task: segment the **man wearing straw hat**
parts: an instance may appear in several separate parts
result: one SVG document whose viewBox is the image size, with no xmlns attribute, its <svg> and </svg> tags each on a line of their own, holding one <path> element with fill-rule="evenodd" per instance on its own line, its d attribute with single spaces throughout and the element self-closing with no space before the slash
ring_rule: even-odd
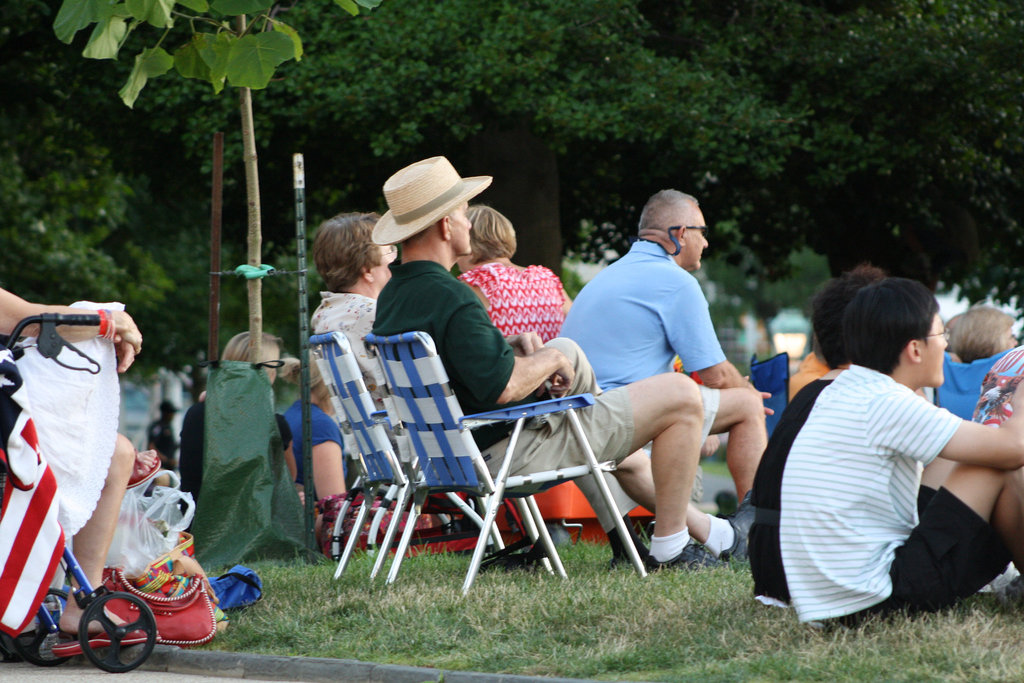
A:
<svg viewBox="0 0 1024 683">
<path fill-rule="evenodd" d="M 493 179 L 488 176 L 461 178 L 445 157 L 434 157 L 410 165 L 390 177 L 383 187 L 389 210 L 374 227 L 373 239 L 378 245 L 402 244 L 402 264 L 392 266 L 392 278 L 380 294 L 373 332 L 382 336 L 420 329 L 432 336 L 460 403 L 466 412 L 479 412 L 532 400 L 545 388 L 551 396 L 588 392 L 596 395 L 596 405 L 578 412 L 598 459 L 621 463 L 614 474 L 629 495 L 656 511 L 657 519 L 648 562 L 653 567 L 693 567 L 703 564 L 707 554 L 690 543 L 686 519 L 687 505 L 699 455 L 703 410 L 697 384 L 679 373 L 665 373 L 601 394 L 588 361 L 575 343 L 560 337 L 543 346 L 535 333 L 503 338 L 470 288 L 457 281 L 449 272 L 459 256 L 469 255 L 471 224 L 466 215 L 467 201 L 487 188 Z M 543 428 L 523 430 L 513 474 L 581 463 L 569 425 L 557 414 Z M 509 430 L 506 425 L 494 425 L 475 430 L 473 435 L 486 459 L 504 451 Z M 652 459 L 627 457 L 653 439 Z"/>
</svg>

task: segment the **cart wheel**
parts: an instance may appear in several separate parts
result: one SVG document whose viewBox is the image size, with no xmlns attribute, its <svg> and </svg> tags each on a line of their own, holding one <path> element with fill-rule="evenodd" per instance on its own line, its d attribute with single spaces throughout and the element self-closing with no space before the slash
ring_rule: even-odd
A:
<svg viewBox="0 0 1024 683">
<path fill-rule="evenodd" d="M 71 657 L 56 657 L 50 649 L 58 642 L 58 634 L 50 632 L 47 624 L 41 622 L 37 617 L 33 622 L 33 629 L 23 633 L 12 639 L 15 651 L 26 661 L 38 666 L 55 666 L 68 661 Z M 64 609 L 68 595 L 66 591 L 58 589 L 49 589 L 42 602 L 42 607 L 46 609 L 55 623 L 59 622 L 60 617 Z"/>
<path fill-rule="evenodd" d="M 140 598 L 124 592 L 106 593 L 93 601 L 85 611 L 79 626 L 79 640 L 84 655 L 97 667 L 111 673 L 129 672 L 144 663 L 155 646 L 157 632 L 155 618 L 149 606 Z M 100 636 L 87 636 L 91 626 L 95 632 L 95 624 L 103 631 Z M 119 625 L 108 615 L 108 611 L 124 619 L 126 623 Z"/>
</svg>

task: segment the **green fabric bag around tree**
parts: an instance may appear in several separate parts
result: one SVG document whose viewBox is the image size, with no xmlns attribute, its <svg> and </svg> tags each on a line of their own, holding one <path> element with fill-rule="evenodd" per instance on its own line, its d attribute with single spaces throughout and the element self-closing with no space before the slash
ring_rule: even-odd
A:
<svg viewBox="0 0 1024 683">
<path fill-rule="evenodd" d="M 283 447 L 273 408 L 273 393 L 266 372 L 253 363 L 236 361 L 220 361 L 211 366 L 206 396 L 203 479 L 192 530 L 195 539 L 196 559 L 208 570 L 261 559 L 292 559 L 309 555 L 303 543 L 304 527 L 302 506 L 284 461 Z"/>
</svg>

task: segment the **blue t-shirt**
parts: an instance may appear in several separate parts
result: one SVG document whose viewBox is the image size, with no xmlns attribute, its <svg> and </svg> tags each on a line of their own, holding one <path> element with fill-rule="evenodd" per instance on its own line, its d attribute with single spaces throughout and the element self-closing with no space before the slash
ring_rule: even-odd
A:
<svg viewBox="0 0 1024 683">
<path fill-rule="evenodd" d="M 584 351 L 594 370 L 600 387 L 607 390 L 670 371 L 673 357 L 678 354 L 687 372 L 703 370 L 726 360 L 710 317 L 707 301 L 696 279 L 676 264 L 665 250 L 656 243 L 637 241 L 626 255 L 603 270 L 583 288 L 573 303 L 560 334 L 576 341 Z"/>
<path fill-rule="evenodd" d="M 315 446 L 325 442 L 332 441 L 338 443 L 343 449 L 343 443 L 339 427 L 335 421 L 316 405 L 311 404 L 311 445 Z M 296 483 L 304 484 L 304 476 L 303 472 L 304 458 L 302 431 L 302 421 L 301 402 L 297 399 L 287 410 L 284 415 L 293 435 L 293 452 L 295 457 L 297 470 Z M 347 467 L 344 456 L 342 458 L 343 470 Z"/>
</svg>

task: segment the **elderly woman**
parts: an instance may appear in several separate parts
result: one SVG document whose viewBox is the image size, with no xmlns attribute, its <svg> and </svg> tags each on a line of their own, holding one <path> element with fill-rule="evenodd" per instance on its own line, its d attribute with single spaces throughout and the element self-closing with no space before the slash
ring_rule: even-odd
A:
<svg viewBox="0 0 1024 683">
<path fill-rule="evenodd" d="M 325 221 L 318 230 L 312 249 L 314 263 L 328 290 L 321 292 L 322 301 L 312 315 L 312 326 L 315 334 L 339 331 L 347 336 L 369 390 L 378 401 L 385 393 L 385 382 L 378 365 L 366 352 L 362 338 L 371 331 L 376 315 L 376 299 L 391 275 L 388 266 L 397 258 L 397 248 L 393 246 L 379 246 L 373 243 L 371 237 L 373 228 L 380 216 L 375 213 L 343 213 Z"/>
<path fill-rule="evenodd" d="M 471 254 L 458 259 L 458 264 L 463 273 L 458 278 L 471 287 L 483 303 L 493 323 L 506 336 L 535 331 L 545 343 L 558 336 L 571 303 L 564 291 L 558 276 L 546 267 L 538 265 L 523 267 L 512 263 L 511 258 L 516 249 L 516 236 L 511 222 L 499 212 L 485 205 L 476 205 L 469 208 L 467 215 L 473 227 L 470 233 Z"/>
</svg>

